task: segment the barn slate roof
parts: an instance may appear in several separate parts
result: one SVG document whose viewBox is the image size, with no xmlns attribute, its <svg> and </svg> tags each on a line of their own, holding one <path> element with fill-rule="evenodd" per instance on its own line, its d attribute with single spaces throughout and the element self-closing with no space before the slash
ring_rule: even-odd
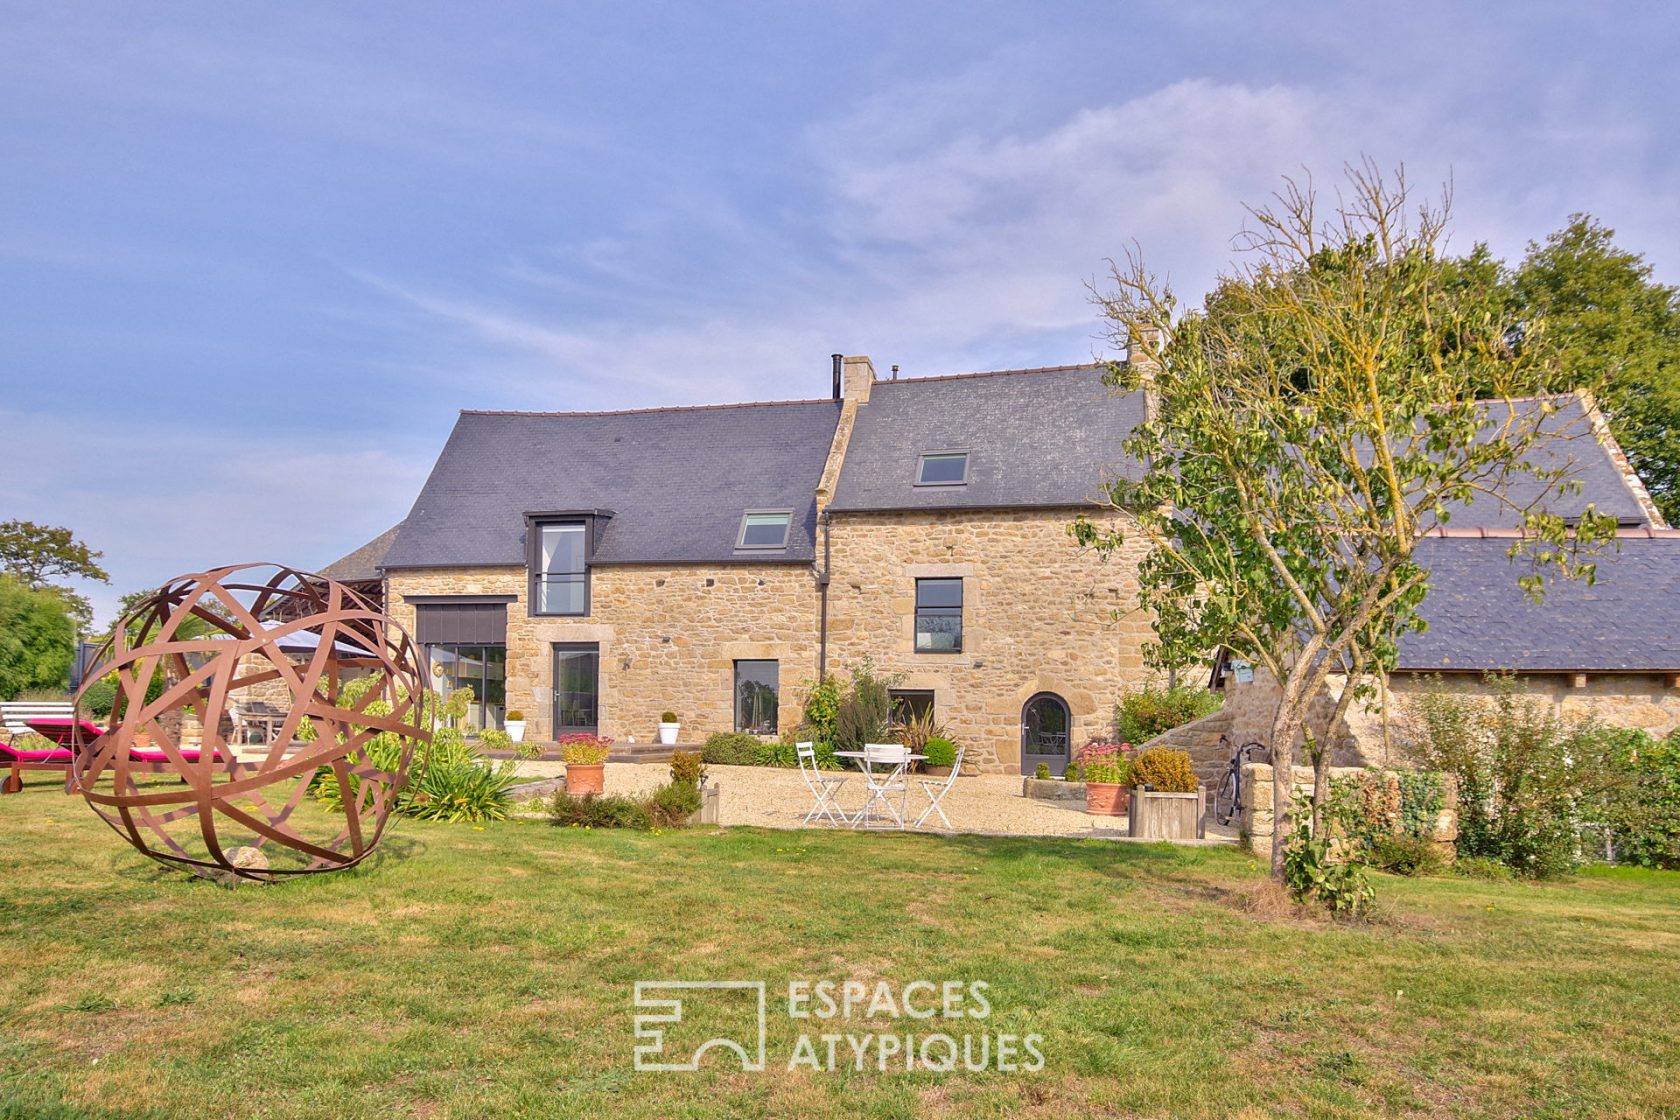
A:
<svg viewBox="0 0 1680 1120">
<path fill-rule="evenodd" d="M 1397 668 L 1408 671 L 1664 671 L 1680 671 L 1680 532 L 1625 535 L 1596 558 L 1596 581 L 1590 586 L 1583 580 L 1548 579 L 1543 602 L 1531 602 L 1516 581 L 1529 570 L 1528 561 L 1506 556 L 1515 538 L 1439 537 L 1421 541 L 1416 556 L 1431 571 L 1430 590 L 1420 609 L 1429 629 L 1401 639 Z"/>
<path fill-rule="evenodd" d="M 612 512 L 596 526 L 594 563 L 810 562 L 815 556 L 815 491 L 828 456 L 841 404 L 822 400 L 656 409 L 607 413 L 523 413 L 463 411 L 432 472 L 384 560 L 384 568 L 525 565 L 526 513 L 596 510 Z M 787 548 L 741 552 L 734 547 L 745 510 L 792 510 Z"/>
<path fill-rule="evenodd" d="M 1141 465 L 1129 459 L 1119 445 L 1145 417 L 1142 392 L 1118 393 L 1103 383 L 1104 366 L 1096 364 L 874 382 L 868 402 L 860 406 L 831 507 L 836 513 L 893 510 L 1081 506 L 1100 499 L 1100 483 L 1105 476 L 1139 477 Z M 926 451 L 969 451 L 969 482 L 962 486 L 916 486 L 919 456 Z"/>
</svg>

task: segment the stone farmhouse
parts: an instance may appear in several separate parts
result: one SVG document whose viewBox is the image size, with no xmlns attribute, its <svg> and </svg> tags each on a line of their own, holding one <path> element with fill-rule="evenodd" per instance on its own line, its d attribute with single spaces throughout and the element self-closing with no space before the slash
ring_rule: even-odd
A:
<svg viewBox="0 0 1680 1120">
<path fill-rule="evenodd" d="M 474 688 L 473 723 L 493 728 L 519 710 L 532 740 L 585 731 L 649 742 L 664 710 L 679 714 L 684 743 L 734 729 L 772 737 L 796 727 L 811 682 L 866 662 L 897 677 L 903 710 L 933 709 L 980 771 L 1030 772 L 1042 761 L 1058 772 L 1086 739 L 1110 735 L 1117 696 L 1150 679 L 1141 658 L 1150 623 L 1137 606 L 1136 551 L 1101 560 L 1076 546 L 1066 528 L 1077 513 L 1124 521 L 1097 502 L 1104 475 L 1138 472 L 1119 445 L 1145 414 L 1145 394 L 1108 389 L 1099 364 L 938 377 L 878 379 L 868 357 L 834 358 L 832 396 L 814 400 L 591 413 L 463 412 L 406 520 L 325 571 L 341 580 L 382 580 L 386 607 L 427 649 L 436 686 Z M 1677 562 L 1680 548 L 1587 401 L 1557 414 L 1589 431 L 1567 448 L 1579 461 L 1580 493 L 1561 501 L 1616 512 L 1631 539 L 1601 563 L 1597 588 L 1558 590 L 1541 607 L 1524 606 L 1504 550 L 1516 528 L 1490 505 L 1482 521 L 1465 513 L 1429 549 L 1438 574 L 1429 632 L 1407 646 L 1406 673 L 1450 672 L 1474 681 L 1488 667 L 1537 674 L 1561 694 L 1637 706 L 1648 724 L 1680 722 Z M 1230 733 L 1248 703 L 1232 703 L 1219 727 Z"/>
</svg>

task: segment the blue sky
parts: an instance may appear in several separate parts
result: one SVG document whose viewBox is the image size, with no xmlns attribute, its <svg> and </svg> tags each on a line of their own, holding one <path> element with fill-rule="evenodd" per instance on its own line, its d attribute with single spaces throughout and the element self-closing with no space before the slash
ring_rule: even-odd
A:
<svg viewBox="0 0 1680 1120">
<path fill-rule="evenodd" d="M 1326 185 L 1348 159 L 1404 162 L 1415 184 L 1455 183 L 1455 245 L 1485 240 L 1506 257 L 1587 209 L 1672 281 L 1680 280 L 1680 145 L 1675 145 L 1680 19 L 1669 4 L 1426 3 L 1293 6 L 1228 2 L 968 4 L 124 3 L 0 3 L 0 515 L 68 525 L 105 554 L 113 585 L 87 588 L 105 617 L 118 595 L 209 564 L 264 559 L 320 567 L 402 518 L 460 408 L 589 409 L 825 395 L 830 352 L 864 353 L 913 375 L 1079 362 L 1102 351 L 1086 285 L 1133 241 L 1192 298 L 1228 259 L 1242 209 L 1306 166 Z"/>
</svg>

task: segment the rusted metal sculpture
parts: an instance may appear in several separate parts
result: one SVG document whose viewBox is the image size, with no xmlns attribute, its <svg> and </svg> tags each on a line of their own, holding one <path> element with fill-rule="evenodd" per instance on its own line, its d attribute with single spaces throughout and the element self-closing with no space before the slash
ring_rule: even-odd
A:
<svg viewBox="0 0 1680 1120">
<path fill-rule="evenodd" d="M 72 777 L 94 811 L 141 852 L 161 862 L 224 881 L 272 879 L 352 867 L 371 853 L 383 835 L 416 748 L 430 743 L 426 712 L 427 683 L 418 651 L 405 630 L 343 584 L 271 563 L 219 567 L 170 581 L 120 618 L 79 695 Z M 97 735 L 81 719 L 82 697 L 93 682 L 114 672 L 118 685 L 108 731 Z M 232 717 L 260 703 L 271 718 L 266 744 L 234 743 L 246 721 Z M 195 747 L 188 736 L 195 721 L 203 737 Z M 310 796 L 325 784 L 337 798 Z"/>
</svg>

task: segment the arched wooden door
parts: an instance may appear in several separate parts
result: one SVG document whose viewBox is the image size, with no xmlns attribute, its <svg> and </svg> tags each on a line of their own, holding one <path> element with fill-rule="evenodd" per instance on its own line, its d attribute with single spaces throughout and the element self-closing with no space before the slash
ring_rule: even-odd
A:
<svg viewBox="0 0 1680 1120">
<path fill-rule="evenodd" d="M 1023 709 L 1021 725 L 1021 765 L 1023 774 L 1033 775 L 1040 763 L 1047 765 L 1052 775 L 1062 776 L 1070 760 L 1071 740 L 1071 715 L 1065 700 L 1053 693 L 1038 693 L 1027 701 Z"/>
</svg>

